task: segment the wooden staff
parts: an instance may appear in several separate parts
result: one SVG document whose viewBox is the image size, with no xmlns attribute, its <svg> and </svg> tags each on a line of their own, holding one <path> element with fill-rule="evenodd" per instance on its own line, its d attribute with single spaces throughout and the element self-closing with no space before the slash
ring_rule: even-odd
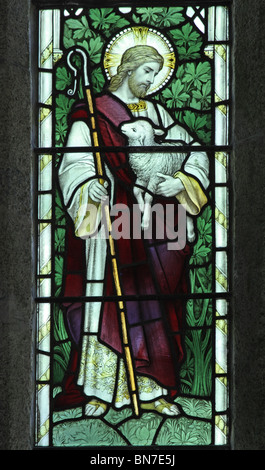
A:
<svg viewBox="0 0 265 470">
<path fill-rule="evenodd" d="M 85 89 L 89 112 L 92 134 L 92 139 L 94 147 L 99 147 L 99 143 L 94 103 L 90 83 L 88 76 L 88 60 L 86 51 L 80 48 L 75 48 L 68 53 L 67 60 L 69 67 L 74 71 L 75 81 L 73 90 L 69 90 L 68 93 L 73 95 L 76 92 L 77 70 L 70 61 L 72 54 L 81 54 L 83 61 L 83 69 L 84 89 Z M 134 412 L 136 416 L 139 416 L 139 407 L 137 390 L 131 350 L 129 341 L 124 301 L 120 300 L 118 301 L 122 336 L 122 341 L 125 358 L 125 362 L 129 380 L 128 384 L 132 399 Z M 114 241 L 112 235 L 112 227 L 108 204 L 104 204 L 105 214 L 108 227 L 108 238 L 112 262 L 112 269 L 116 291 L 118 298 L 122 298 L 122 293 L 118 270 Z M 96 151 L 95 154 L 97 168 L 97 172 L 99 176 L 99 182 L 104 185 L 102 160 L 100 151 Z"/>
</svg>

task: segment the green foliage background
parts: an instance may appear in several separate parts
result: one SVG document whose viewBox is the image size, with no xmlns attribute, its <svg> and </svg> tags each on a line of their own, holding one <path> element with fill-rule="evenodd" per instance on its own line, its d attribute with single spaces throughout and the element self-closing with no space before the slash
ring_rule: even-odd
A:
<svg viewBox="0 0 265 470">
<path fill-rule="evenodd" d="M 211 144 L 212 108 L 212 62 L 204 53 L 205 37 L 194 25 L 193 21 L 185 15 L 185 7 L 142 7 L 133 9 L 129 15 L 124 15 L 114 8 L 90 9 L 77 17 L 65 17 L 63 27 L 63 46 L 66 50 L 74 46 L 82 46 L 90 55 L 92 81 L 94 93 L 100 93 L 103 89 L 106 82 L 102 65 L 102 56 L 104 49 L 110 38 L 126 26 L 146 25 L 161 29 L 175 46 L 178 57 L 176 73 L 168 86 L 152 97 L 164 105 L 181 124 L 185 126 L 204 144 Z M 206 298 L 189 300 L 186 307 L 187 332 L 185 337 L 186 349 L 186 359 L 181 370 L 181 392 L 187 396 L 209 397 L 211 393 L 212 373 L 212 346 L 211 329 L 213 310 L 212 302 Z M 209 204 L 197 219 L 197 238 L 190 260 L 189 273 L 191 293 L 210 293 L 212 289 L 212 208 Z M 75 98 L 67 96 L 67 89 L 72 86 L 72 77 L 62 57 L 55 69 L 55 81 L 57 93 L 55 99 L 55 144 L 59 147 L 64 146 L 68 127 L 67 116 L 75 100 L 83 98 L 82 84 L 80 80 Z M 58 384 L 62 381 L 70 352 L 70 344 L 64 327 L 63 314 L 60 308 L 55 308 L 54 312 L 55 330 L 54 334 L 56 343 L 54 351 L 54 381 Z M 60 295 L 65 251 L 65 216 L 59 194 L 57 192 L 55 209 L 56 219 L 55 242 L 55 295 Z M 60 153 L 56 161 L 60 162 Z"/>
</svg>

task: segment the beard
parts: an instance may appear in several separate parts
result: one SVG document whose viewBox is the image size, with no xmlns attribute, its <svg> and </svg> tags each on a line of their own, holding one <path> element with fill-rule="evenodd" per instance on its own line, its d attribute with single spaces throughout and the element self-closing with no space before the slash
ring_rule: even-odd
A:
<svg viewBox="0 0 265 470">
<path fill-rule="evenodd" d="M 136 83 L 134 75 L 134 73 L 132 73 L 132 74 L 128 79 L 128 85 L 130 90 L 134 95 L 135 97 L 140 98 L 144 98 L 146 95 L 150 87 L 150 85 L 148 85 Z"/>
</svg>

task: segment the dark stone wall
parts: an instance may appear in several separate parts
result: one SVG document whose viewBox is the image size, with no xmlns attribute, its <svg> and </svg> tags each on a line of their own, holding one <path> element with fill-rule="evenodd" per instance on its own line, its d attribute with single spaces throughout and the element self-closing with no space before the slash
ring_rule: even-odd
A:
<svg viewBox="0 0 265 470">
<path fill-rule="evenodd" d="M 30 38 L 30 1 L 5 0 L 0 2 L 1 91 L 1 149 L 0 153 L 1 167 L 0 175 L 1 181 L 0 218 L 1 222 L 0 237 L 0 271 L 1 275 L 0 294 L 0 329 L 1 333 L 0 348 L 1 355 L 0 378 L 0 447 L 6 449 L 27 449 L 31 448 L 34 374 L 33 337 L 33 286 L 34 272 L 33 255 L 32 192 L 32 164 L 33 160 L 32 143 L 32 115 Z"/>
<path fill-rule="evenodd" d="M 265 97 L 264 93 L 265 81 L 265 61 L 264 38 L 265 3 L 261 0 L 235 0 L 234 5 L 233 93 L 234 105 L 234 130 L 233 135 L 234 155 L 232 167 L 233 199 L 233 225 L 232 238 L 234 254 L 233 291 L 232 354 L 233 387 L 232 392 L 232 416 L 233 444 L 236 449 L 265 449 L 265 437 L 264 426 L 265 422 L 264 403 L 265 369 L 264 365 L 265 353 L 265 294 L 264 290 L 265 272 L 265 235 L 264 194 L 263 190 L 265 170 L 264 145 L 265 141 L 264 137 Z"/>
<path fill-rule="evenodd" d="M 32 201 L 34 173 L 32 145 L 34 136 L 34 77 L 32 73 L 36 43 L 34 32 L 35 15 L 30 0 L 0 0 L 0 36 L 1 120 L 0 127 L 1 143 L 0 160 L 1 164 L 0 233 L 0 330 L 1 334 L 0 349 L 1 356 L 0 379 L 0 449 L 27 450 L 32 448 L 33 439 L 34 381 L 34 269 L 34 238 Z M 233 154 L 231 169 L 233 193 L 232 204 L 232 252 L 233 266 L 232 317 L 230 334 L 232 375 L 231 386 L 231 412 L 232 450 L 260 450 L 265 448 L 265 396 L 264 392 L 265 378 L 265 265 L 264 261 L 265 251 L 264 183 L 265 167 L 264 148 L 265 88 L 265 55 L 264 42 L 265 2 L 261 0 L 234 0 L 233 9 L 234 20 L 233 45 Z"/>
</svg>

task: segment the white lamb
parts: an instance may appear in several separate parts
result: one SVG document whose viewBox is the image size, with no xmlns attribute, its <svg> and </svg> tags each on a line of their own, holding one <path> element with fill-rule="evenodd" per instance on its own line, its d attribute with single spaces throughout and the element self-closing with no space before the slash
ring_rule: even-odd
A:
<svg viewBox="0 0 265 470">
<path fill-rule="evenodd" d="M 165 153 L 161 152 L 153 153 L 136 153 L 129 153 L 129 163 L 137 178 L 133 192 L 139 205 L 140 209 L 143 213 L 142 222 L 142 227 L 145 231 L 149 227 L 151 212 L 151 206 L 153 198 L 153 194 L 156 194 L 157 187 L 161 180 L 157 173 L 173 176 L 181 167 L 186 157 L 185 153 Z M 140 119 L 132 122 L 124 123 L 121 127 L 121 131 L 128 139 L 129 146 L 157 146 L 162 145 L 155 141 L 155 135 L 162 135 L 163 131 L 154 128 L 148 120 Z M 192 217 L 186 216 L 187 226 L 187 237 L 189 242 L 194 241 L 195 237 L 194 227 Z M 141 188 L 139 186 L 146 188 L 147 190 L 143 199 Z"/>
</svg>

